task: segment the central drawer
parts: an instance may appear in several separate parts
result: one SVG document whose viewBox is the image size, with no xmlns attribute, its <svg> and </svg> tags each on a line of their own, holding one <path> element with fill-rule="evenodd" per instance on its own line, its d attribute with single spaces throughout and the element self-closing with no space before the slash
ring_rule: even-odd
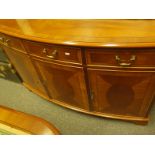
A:
<svg viewBox="0 0 155 155">
<path fill-rule="evenodd" d="M 112 66 L 117 67 L 155 67 L 155 49 L 151 48 L 147 48 L 141 49 L 142 48 L 126 49 L 120 48 L 110 49 L 106 48 L 102 49 L 93 48 L 95 49 L 86 49 L 86 62 L 88 65 L 112 67 Z"/>
<path fill-rule="evenodd" d="M 29 41 L 23 41 L 24 45 L 31 55 L 36 57 L 40 57 L 44 59 L 48 59 L 52 60 L 61 61 L 72 63 L 77 63 L 81 64 L 82 63 L 81 50 L 82 49 L 74 47 L 66 46 L 59 46 L 48 44 L 40 43 Z"/>
</svg>

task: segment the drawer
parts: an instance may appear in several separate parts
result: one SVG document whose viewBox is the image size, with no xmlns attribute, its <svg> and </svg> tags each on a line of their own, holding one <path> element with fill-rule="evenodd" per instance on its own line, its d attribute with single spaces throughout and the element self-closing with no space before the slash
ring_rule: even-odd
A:
<svg viewBox="0 0 155 155">
<path fill-rule="evenodd" d="M 86 61 L 88 65 L 94 65 L 110 67 L 112 66 L 119 67 L 155 67 L 155 49 L 151 48 L 147 48 L 141 49 L 142 48 L 128 49 L 120 49 L 117 48 L 113 49 L 86 49 Z"/>
<path fill-rule="evenodd" d="M 30 54 L 37 57 L 41 57 L 47 59 L 59 61 L 63 61 L 75 63 L 82 63 L 81 50 L 80 48 L 64 46 L 48 45 L 50 44 L 39 43 L 28 41 L 24 41 L 24 45 L 27 50 L 28 50 Z"/>
<path fill-rule="evenodd" d="M 11 48 L 25 52 L 24 48 L 23 48 L 21 40 L 17 38 L 2 34 L 0 34 L 0 43 Z"/>
</svg>

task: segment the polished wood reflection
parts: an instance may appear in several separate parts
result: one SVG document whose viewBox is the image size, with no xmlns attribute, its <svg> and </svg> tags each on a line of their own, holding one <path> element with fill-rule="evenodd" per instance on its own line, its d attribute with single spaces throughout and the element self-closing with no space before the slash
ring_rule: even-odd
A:
<svg viewBox="0 0 155 155">
<path fill-rule="evenodd" d="M 77 46 L 110 47 L 146 47 L 155 45 L 155 20 L 105 20 L 101 19 L 95 20 L 90 20 L 86 19 L 80 20 L 75 20 L 71 19 L 65 20 L 61 19 L 53 19 L 49 20 L 43 19 L 14 19 L 10 20 L 0 19 L 0 32 L 2 32 L 22 38 L 38 41 L 59 44 Z"/>
</svg>

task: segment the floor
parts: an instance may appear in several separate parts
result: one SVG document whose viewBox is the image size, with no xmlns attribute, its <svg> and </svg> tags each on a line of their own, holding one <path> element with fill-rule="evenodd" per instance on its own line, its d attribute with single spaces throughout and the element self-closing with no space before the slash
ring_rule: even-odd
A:
<svg viewBox="0 0 155 155">
<path fill-rule="evenodd" d="M 141 134 L 142 135 L 147 134 L 151 135 L 155 134 L 155 106 L 152 107 L 150 114 L 150 120 L 148 124 L 148 125 L 143 126 L 141 125 L 137 125 L 133 123 L 117 120 L 107 119 L 89 115 L 78 112 L 76 112 L 47 101 L 35 94 L 26 89 L 25 87 L 20 84 L 19 84 L 2 79 L 0 79 L 0 104 L 14 109 L 38 116 L 52 123 L 60 130 L 63 135 L 118 135 L 135 134 L 133 135 Z"/>
</svg>

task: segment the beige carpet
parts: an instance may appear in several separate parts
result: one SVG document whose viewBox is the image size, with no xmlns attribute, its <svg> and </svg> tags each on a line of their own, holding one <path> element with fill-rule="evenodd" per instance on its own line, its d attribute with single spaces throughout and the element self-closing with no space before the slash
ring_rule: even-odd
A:
<svg viewBox="0 0 155 155">
<path fill-rule="evenodd" d="M 129 122 L 120 121 L 116 120 L 108 119 L 92 116 L 78 112 L 73 111 L 54 104 L 49 102 L 34 94 L 28 90 L 23 86 L 20 84 L 1 79 L 0 80 L 0 104 L 14 109 L 35 115 L 43 118 L 52 123 L 60 130 L 62 134 L 69 135 L 67 134 L 76 135 L 81 134 L 85 135 L 89 135 L 91 134 L 95 135 L 116 134 L 155 134 L 155 106 L 152 107 L 150 115 L 150 121 L 148 125 L 146 126 L 137 125 Z"/>
</svg>

